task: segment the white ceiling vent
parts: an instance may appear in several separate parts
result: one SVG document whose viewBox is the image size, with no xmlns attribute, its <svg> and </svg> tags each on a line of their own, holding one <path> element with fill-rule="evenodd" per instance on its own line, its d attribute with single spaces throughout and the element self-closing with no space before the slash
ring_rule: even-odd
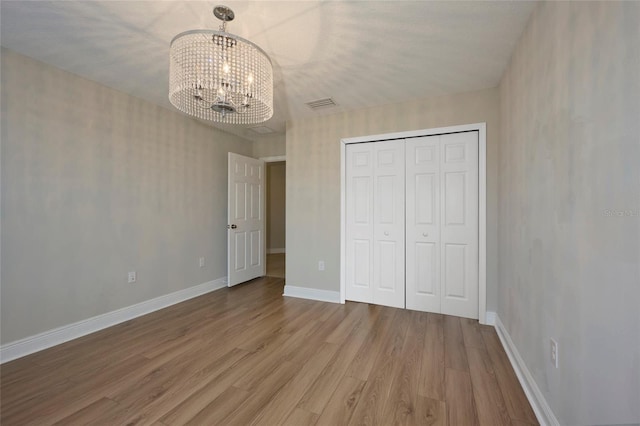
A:
<svg viewBox="0 0 640 426">
<path fill-rule="evenodd" d="M 338 106 L 332 98 L 323 98 L 325 99 L 320 99 L 312 101 L 306 103 L 307 106 L 314 110 L 331 107 Z"/>
</svg>

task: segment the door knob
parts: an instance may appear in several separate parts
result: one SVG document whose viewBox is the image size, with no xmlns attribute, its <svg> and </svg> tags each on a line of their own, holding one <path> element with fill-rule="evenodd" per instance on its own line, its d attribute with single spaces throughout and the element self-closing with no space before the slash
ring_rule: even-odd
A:
<svg viewBox="0 0 640 426">
<path fill-rule="evenodd" d="M 427 232 L 423 232 L 422 235 L 423 237 L 427 237 L 428 235 L 428 233 Z"/>
<path fill-rule="evenodd" d="M 230 229 L 237 229 L 237 225 L 233 224 L 231 225 L 227 225 L 227 228 Z"/>
<path fill-rule="evenodd" d="M 389 232 L 388 231 L 384 231 L 384 235 L 387 236 L 389 236 Z"/>
</svg>

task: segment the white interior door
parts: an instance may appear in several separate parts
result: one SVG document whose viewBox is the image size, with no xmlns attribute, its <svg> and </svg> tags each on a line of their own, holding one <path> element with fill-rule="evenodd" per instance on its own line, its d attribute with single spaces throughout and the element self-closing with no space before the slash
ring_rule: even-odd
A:
<svg viewBox="0 0 640 426">
<path fill-rule="evenodd" d="M 441 312 L 445 314 L 478 319 L 478 200 L 478 132 L 464 132 L 444 135 L 440 135 L 441 225 L 440 265 L 441 277 Z"/>
<path fill-rule="evenodd" d="M 228 168 L 228 287 L 232 286 L 266 274 L 265 231 L 265 170 L 264 161 L 251 158 L 229 152 Z"/>
<path fill-rule="evenodd" d="M 408 139 L 406 143 L 406 303 L 407 309 L 439 313 L 441 312 L 440 268 L 440 135 Z"/>
</svg>

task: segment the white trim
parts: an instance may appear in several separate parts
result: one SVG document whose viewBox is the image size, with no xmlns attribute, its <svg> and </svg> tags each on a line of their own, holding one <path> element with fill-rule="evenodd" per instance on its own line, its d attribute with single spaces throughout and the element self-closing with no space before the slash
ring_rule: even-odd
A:
<svg viewBox="0 0 640 426">
<path fill-rule="evenodd" d="M 450 133 L 469 131 L 484 130 L 486 129 L 486 123 L 477 123 L 471 124 L 453 126 L 427 129 L 400 132 L 396 132 L 384 134 L 355 137 L 340 139 L 343 144 L 370 142 L 386 140 L 402 139 L 416 137 L 435 135 Z"/>
<path fill-rule="evenodd" d="M 478 231 L 478 277 L 479 281 L 478 286 L 478 302 L 479 322 L 486 325 L 486 249 L 487 245 L 486 234 L 486 136 L 486 123 L 479 123 L 473 126 L 477 126 L 479 140 L 478 141 L 478 166 L 478 222 L 479 226 Z"/>
<path fill-rule="evenodd" d="M 286 161 L 286 156 L 284 155 L 280 156 L 277 156 L 261 157 L 258 159 L 265 161 L 266 163 L 273 162 L 279 162 Z"/>
<path fill-rule="evenodd" d="M 485 317 L 485 325 L 495 326 L 496 322 L 496 312 L 491 311 L 487 311 Z"/>
<path fill-rule="evenodd" d="M 495 326 L 497 333 L 514 370 L 525 393 L 541 426 L 558 426 L 560 425 L 551 408 L 547 402 L 522 358 L 519 353 L 509 334 L 496 313 L 495 315 Z"/>
<path fill-rule="evenodd" d="M 284 290 L 283 296 L 307 299 L 335 303 L 340 303 L 340 296 L 339 292 L 302 287 L 287 285 L 285 285 Z"/>
<path fill-rule="evenodd" d="M 341 161 L 340 200 L 340 268 L 340 303 L 345 305 L 346 301 L 346 220 L 346 142 L 342 139 L 340 161 Z"/>
<path fill-rule="evenodd" d="M 341 262 L 340 269 L 340 302 L 345 304 L 346 292 L 346 269 L 345 265 L 346 259 L 346 208 L 346 148 L 347 144 L 399 139 L 468 131 L 478 131 L 479 157 L 478 179 L 479 189 L 479 202 L 478 207 L 479 211 L 478 246 L 478 260 L 479 264 L 478 273 L 478 316 L 480 324 L 487 324 L 486 301 L 486 123 L 471 124 L 420 130 L 347 138 L 341 139 L 341 222 L 340 255 Z"/>
<path fill-rule="evenodd" d="M 282 254 L 286 253 L 286 249 L 284 248 L 271 248 L 266 250 L 267 254 Z"/>
<path fill-rule="evenodd" d="M 50 330 L 0 346 L 0 363 L 7 362 L 72 340 L 161 309 L 228 286 L 226 276 L 215 280 L 191 287 L 100 315 Z"/>
</svg>

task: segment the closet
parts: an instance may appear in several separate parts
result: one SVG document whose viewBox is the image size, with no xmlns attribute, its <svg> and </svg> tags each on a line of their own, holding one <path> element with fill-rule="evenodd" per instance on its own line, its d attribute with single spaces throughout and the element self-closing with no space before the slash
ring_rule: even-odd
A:
<svg viewBox="0 0 640 426">
<path fill-rule="evenodd" d="M 383 141 L 350 144 L 346 146 L 345 173 L 345 221 L 346 299 L 356 301 L 478 319 L 478 131 L 463 132 Z"/>
</svg>

